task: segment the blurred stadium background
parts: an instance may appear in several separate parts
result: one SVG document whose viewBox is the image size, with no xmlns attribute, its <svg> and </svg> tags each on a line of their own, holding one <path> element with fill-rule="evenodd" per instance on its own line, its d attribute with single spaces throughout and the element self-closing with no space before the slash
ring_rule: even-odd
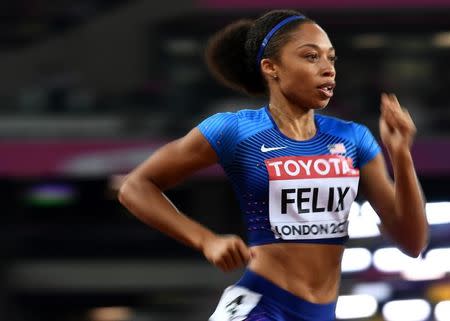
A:
<svg viewBox="0 0 450 321">
<path fill-rule="evenodd" d="M 0 230 L 0 321 L 205 321 L 215 307 L 224 287 L 236 281 L 241 272 L 224 274 L 208 265 L 200 254 L 182 246 L 140 223 L 117 203 L 114 190 L 119 175 L 124 174 L 164 143 L 185 133 L 202 119 L 214 112 L 261 106 L 265 102 L 239 95 L 220 86 L 210 77 L 202 60 L 203 49 L 209 35 L 236 18 L 256 16 L 270 8 L 282 7 L 297 8 L 316 20 L 328 31 L 339 56 L 336 96 L 324 113 L 364 123 L 377 135 L 379 91 L 395 92 L 414 117 L 419 131 L 413 151 L 418 173 L 426 195 L 431 234 L 430 246 L 420 259 L 408 259 L 380 237 L 374 212 L 360 197 L 352 208 L 350 229 L 351 238 L 344 256 L 341 294 L 336 315 L 342 320 L 433 321 L 450 320 L 450 97 L 450 2 L 446 0 L 369 0 L 365 1 L 297 0 L 262 1 L 190 0 L 141 1 L 111 0 L 2 0 L 1 6 L 0 48 L 0 188 L 3 206 Z M 179 208 L 218 232 L 242 234 L 243 226 L 233 194 L 220 169 L 215 167 L 203 171 L 167 194 Z"/>
</svg>

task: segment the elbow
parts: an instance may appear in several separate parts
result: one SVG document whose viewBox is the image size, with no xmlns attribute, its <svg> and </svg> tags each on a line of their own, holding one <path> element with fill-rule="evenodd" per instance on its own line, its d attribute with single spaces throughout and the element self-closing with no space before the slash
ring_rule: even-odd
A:
<svg viewBox="0 0 450 321">
<path fill-rule="evenodd" d="M 117 198 L 120 203 L 124 206 L 127 207 L 127 205 L 129 198 L 132 193 L 132 186 L 133 184 L 130 178 L 128 176 L 121 184 L 118 191 Z"/>
<path fill-rule="evenodd" d="M 423 248 L 416 247 L 414 248 L 405 248 L 403 249 L 405 254 L 413 258 L 418 258 L 422 252 L 423 250 Z"/>
<path fill-rule="evenodd" d="M 140 201 L 143 197 L 142 196 L 148 184 L 148 180 L 138 175 L 130 174 L 122 181 L 118 190 L 117 197 L 118 201 L 125 207 L 129 210 L 133 212 L 133 209 Z"/>
<path fill-rule="evenodd" d="M 417 233 L 417 237 L 415 238 L 414 239 L 410 247 L 410 256 L 417 258 L 417 257 L 421 255 L 427 247 L 429 243 L 429 235 L 428 224 L 427 226 L 426 222 L 422 228 L 421 232 Z"/>
<path fill-rule="evenodd" d="M 405 223 L 396 225 L 396 229 L 391 231 L 391 235 L 394 241 L 401 250 L 407 255 L 414 258 L 418 258 L 428 245 L 429 239 L 429 234 L 428 225 L 425 220 L 420 220 L 412 224 L 406 225 Z"/>
<path fill-rule="evenodd" d="M 404 246 L 403 247 L 403 251 L 409 256 L 415 258 L 419 257 L 423 251 L 424 251 L 428 244 L 428 240 L 427 237 L 422 237 L 424 238 L 414 240 L 413 242 L 410 242 Z"/>
<path fill-rule="evenodd" d="M 117 196 L 118 201 L 123 205 L 124 205 L 126 197 L 126 190 L 124 185 L 125 185 L 124 183 L 120 186 Z"/>
</svg>

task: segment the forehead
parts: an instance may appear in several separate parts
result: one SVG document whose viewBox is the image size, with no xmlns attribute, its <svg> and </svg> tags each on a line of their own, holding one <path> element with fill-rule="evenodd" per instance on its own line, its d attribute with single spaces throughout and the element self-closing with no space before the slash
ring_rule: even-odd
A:
<svg viewBox="0 0 450 321">
<path fill-rule="evenodd" d="M 325 50 L 329 50 L 332 46 L 331 42 L 326 33 L 320 26 L 314 23 L 303 23 L 294 30 L 292 31 L 290 41 L 285 46 L 291 46 L 298 47 L 307 44 L 313 44 Z"/>
</svg>

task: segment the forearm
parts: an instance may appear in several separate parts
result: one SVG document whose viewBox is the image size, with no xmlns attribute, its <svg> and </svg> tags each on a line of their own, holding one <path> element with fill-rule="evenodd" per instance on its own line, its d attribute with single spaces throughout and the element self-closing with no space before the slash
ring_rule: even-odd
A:
<svg viewBox="0 0 450 321">
<path fill-rule="evenodd" d="M 393 168 L 395 183 L 395 214 L 396 222 L 392 222 L 396 225 L 396 231 L 395 236 L 402 245 L 413 253 L 420 252 L 426 246 L 428 235 L 428 226 L 425 213 L 425 203 L 419 181 L 418 181 L 413 162 L 409 149 L 404 148 L 394 153 L 391 151 L 390 156 Z"/>
<path fill-rule="evenodd" d="M 150 181 L 140 178 L 130 177 L 122 185 L 119 192 L 119 201 L 133 214 L 144 223 L 185 244 L 198 250 L 202 250 L 203 240 L 216 236 L 213 232 L 178 211 L 175 206 L 171 203 L 157 186 Z"/>
</svg>

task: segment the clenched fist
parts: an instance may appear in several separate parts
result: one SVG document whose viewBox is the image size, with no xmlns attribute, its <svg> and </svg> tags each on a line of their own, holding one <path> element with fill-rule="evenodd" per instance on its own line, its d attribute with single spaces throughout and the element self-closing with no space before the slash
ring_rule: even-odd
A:
<svg viewBox="0 0 450 321">
<path fill-rule="evenodd" d="M 406 109 L 402 108 L 399 102 L 394 94 L 387 94 L 383 93 L 381 96 L 381 115 L 379 123 L 381 140 L 389 153 L 394 154 L 403 149 L 409 150 L 412 144 L 416 131 L 415 125 L 410 115 Z"/>
<path fill-rule="evenodd" d="M 204 255 L 209 262 L 226 272 L 245 266 L 250 258 L 250 250 L 241 238 L 235 235 L 226 235 L 222 236 L 217 236 L 205 240 L 202 249 Z"/>
</svg>

